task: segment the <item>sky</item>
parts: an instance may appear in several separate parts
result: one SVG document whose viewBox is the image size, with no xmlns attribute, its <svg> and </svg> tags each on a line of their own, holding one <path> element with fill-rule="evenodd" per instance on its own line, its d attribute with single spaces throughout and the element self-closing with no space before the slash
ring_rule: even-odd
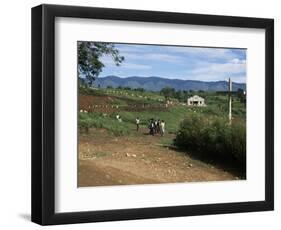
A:
<svg viewBox="0 0 281 230">
<path fill-rule="evenodd" d="M 245 83 L 246 81 L 246 49 L 216 48 L 177 46 L 146 45 L 124 44 L 115 44 L 115 47 L 125 59 L 119 67 L 115 65 L 110 56 L 104 56 L 100 59 L 105 65 L 99 77 L 104 77 L 110 75 L 121 77 L 139 76 L 144 77 L 156 76 L 164 78 L 189 80 L 212 81 L 221 81 L 228 80 L 229 76 L 234 82 Z"/>
</svg>

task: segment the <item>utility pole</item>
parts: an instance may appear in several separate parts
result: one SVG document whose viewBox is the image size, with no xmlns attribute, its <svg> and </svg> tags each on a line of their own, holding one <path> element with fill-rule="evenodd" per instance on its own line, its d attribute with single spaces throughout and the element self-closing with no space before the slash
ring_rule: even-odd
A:
<svg viewBox="0 0 281 230">
<path fill-rule="evenodd" d="M 229 123 L 231 126 L 232 118 L 232 99 L 231 95 L 232 89 L 232 82 L 230 77 L 229 79 L 229 93 L 228 91 L 229 97 Z"/>
</svg>

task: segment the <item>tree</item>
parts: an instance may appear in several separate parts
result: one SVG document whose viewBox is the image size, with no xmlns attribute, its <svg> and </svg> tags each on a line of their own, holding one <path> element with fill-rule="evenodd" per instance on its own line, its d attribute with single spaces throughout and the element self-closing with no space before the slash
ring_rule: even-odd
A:
<svg viewBox="0 0 281 230">
<path fill-rule="evenodd" d="M 184 99 L 185 96 L 183 92 L 184 91 L 179 90 L 176 92 L 175 93 L 174 97 L 178 99 L 180 101 L 185 101 L 185 97 Z"/>
<path fill-rule="evenodd" d="M 172 97 L 173 97 L 175 93 L 175 89 L 170 87 L 167 87 L 163 88 L 160 92 L 165 98 L 167 100 Z"/>
<path fill-rule="evenodd" d="M 145 92 L 145 89 L 140 87 L 138 88 L 133 89 L 136 91 L 142 92 Z"/>
<path fill-rule="evenodd" d="M 124 57 L 119 54 L 119 50 L 115 48 L 114 44 L 110 43 L 96 42 L 89 42 L 81 41 L 83 42 L 78 42 L 78 69 L 79 77 L 85 78 L 88 85 L 92 85 L 95 80 L 102 71 L 103 67 L 105 66 L 100 60 L 100 58 L 104 55 L 110 55 L 112 58 L 115 64 L 118 66 L 124 61 Z"/>
<path fill-rule="evenodd" d="M 237 90 L 237 96 L 239 99 L 241 103 L 246 103 L 246 98 L 245 91 L 243 89 L 239 88 Z"/>
</svg>

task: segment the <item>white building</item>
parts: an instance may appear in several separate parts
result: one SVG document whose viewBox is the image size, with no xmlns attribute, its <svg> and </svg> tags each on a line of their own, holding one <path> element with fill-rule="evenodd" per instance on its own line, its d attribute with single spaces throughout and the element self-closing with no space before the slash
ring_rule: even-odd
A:
<svg viewBox="0 0 281 230">
<path fill-rule="evenodd" d="M 187 99 L 187 105 L 190 106 L 206 106 L 205 101 L 205 99 L 197 95 L 195 95 Z"/>
</svg>

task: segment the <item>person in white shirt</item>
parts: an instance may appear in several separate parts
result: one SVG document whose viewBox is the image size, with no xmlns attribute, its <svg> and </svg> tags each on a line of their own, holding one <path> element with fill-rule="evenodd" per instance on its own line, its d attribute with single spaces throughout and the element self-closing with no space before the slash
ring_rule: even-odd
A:
<svg viewBox="0 0 281 230">
<path fill-rule="evenodd" d="M 165 132 L 165 123 L 163 119 L 160 124 L 160 130 L 161 136 L 163 136 Z"/>
<path fill-rule="evenodd" d="M 139 130 L 139 128 L 140 120 L 138 116 L 136 119 L 136 126 L 138 132 Z"/>
</svg>

